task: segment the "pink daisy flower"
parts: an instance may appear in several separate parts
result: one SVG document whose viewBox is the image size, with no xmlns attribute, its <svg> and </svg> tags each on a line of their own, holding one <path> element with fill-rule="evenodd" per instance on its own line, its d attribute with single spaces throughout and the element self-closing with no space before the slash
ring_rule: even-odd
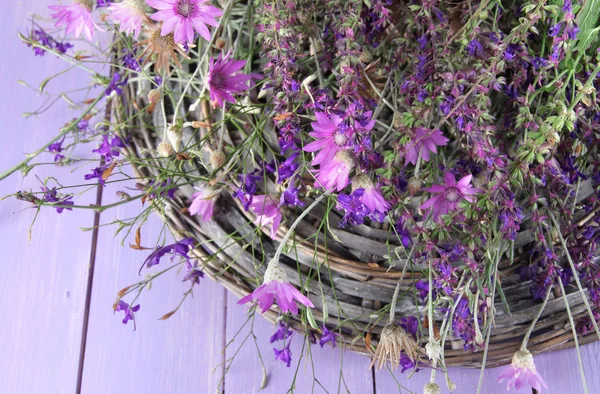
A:
<svg viewBox="0 0 600 394">
<path fill-rule="evenodd" d="M 312 161 L 312 165 L 330 162 L 338 151 L 345 147 L 348 141 L 348 138 L 345 133 L 340 131 L 338 126 L 342 119 L 338 115 L 334 114 L 328 115 L 321 112 L 315 112 L 316 121 L 311 124 L 314 131 L 308 134 L 316 139 L 316 140 L 304 146 L 303 150 L 307 152 L 319 152 Z"/>
<path fill-rule="evenodd" d="M 188 209 L 189 213 L 192 215 L 200 214 L 204 221 L 208 221 L 213 217 L 214 209 L 215 204 L 219 196 L 219 191 L 207 185 L 203 185 L 199 187 L 194 188 L 198 191 L 192 195 L 193 200 Z"/>
<path fill-rule="evenodd" d="M 340 191 L 348 185 L 349 181 L 349 175 L 354 165 L 354 159 L 351 153 L 347 151 L 339 151 L 331 161 L 321 166 L 316 177 L 317 182 L 319 186 L 323 187 L 327 190 L 331 190 Z"/>
<path fill-rule="evenodd" d="M 445 146 L 449 140 L 443 134 L 440 130 L 430 130 L 419 126 L 414 132 L 413 138 L 411 140 L 405 147 L 405 165 L 409 163 L 416 165 L 420 153 L 423 161 L 427 163 L 430 159 L 430 153 L 437 153 L 436 146 Z"/>
<path fill-rule="evenodd" d="M 65 34 L 69 34 L 73 33 L 75 37 L 79 37 L 83 33 L 88 40 L 92 40 L 94 27 L 101 30 L 94 22 L 91 15 L 93 4 L 91 0 L 75 0 L 72 4 L 66 5 L 53 5 L 49 6 L 50 9 L 57 12 L 51 15 L 52 19 L 57 19 L 55 26 L 59 27 L 65 24 L 66 28 Z"/>
<path fill-rule="evenodd" d="M 360 201 L 372 212 L 377 211 L 384 214 L 388 211 L 391 205 L 386 201 L 378 188 L 369 178 L 366 174 L 362 174 L 353 178 L 352 183 L 352 187 L 353 191 L 362 188 L 364 192 L 360 198 Z"/>
<path fill-rule="evenodd" d="M 204 4 L 209 0 L 146 0 L 147 4 L 159 11 L 150 16 L 151 19 L 163 22 L 162 26 L 161 35 L 164 36 L 172 32 L 174 33 L 174 39 L 176 43 L 192 42 L 194 39 L 194 30 L 200 34 L 205 40 L 210 41 L 211 35 L 207 25 L 217 27 L 218 23 L 215 18 L 222 16 L 222 11 L 215 7 Z"/>
<path fill-rule="evenodd" d="M 272 199 L 269 195 L 254 195 L 250 207 L 257 215 L 257 218 L 255 224 L 261 227 L 264 226 L 271 226 L 270 235 L 271 238 L 275 240 L 277 231 L 282 219 L 282 215 L 276 203 L 276 200 Z"/>
<path fill-rule="evenodd" d="M 541 387 L 547 388 L 547 385 L 541 375 L 537 372 L 532 355 L 527 349 L 517 351 L 513 356 L 511 364 L 498 378 L 499 383 L 507 379 L 507 390 L 515 389 L 519 390 L 526 385 L 528 385 L 535 389 L 537 393 L 542 393 Z"/>
<path fill-rule="evenodd" d="M 314 304 L 305 296 L 292 285 L 290 283 L 284 270 L 276 263 L 271 262 L 265 272 L 263 284 L 256 289 L 251 293 L 239 300 L 237 304 L 243 304 L 257 300 L 262 314 L 270 309 L 275 300 L 283 313 L 290 312 L 294 314 L 298 314 L 298 307 L 295 301 L 297 301 L 305 306 L 313 308 Z"/>
<path fill-rule="evenodd" d="M 143 21 L 146 17 L 145 10 L 146 5 L 145 0 L 125 0 L 120 3 L 112 3 L 107 9 L 112 12 L 108 16 L 108 20 L 120 25 L 120 31 L 126 34 L 133 34 L 133 37 L 137 39 L 141 31 Z"/>
<path fill-rule="evenodd" d="M 207 77 L 207 83 L 210 93 L 211 100 L 222 106 L 225 101 L 236 102 L 232 94 L 238 93 L 247 90 L 249 87 L 247 83 L 254 77 L 252 75 L 240 73 L 233 75 L 245 66 L 247 60 L 238 60 L 230 59 L 230 54 L 226 54 L 224 58 L 221 54 L 216 60 L 212 58 L 210 60 L 209 69 Z"/>
<path fill-rule="evenodd" d="M 315 112 L 316 122 L 311 123 L 314 132 L 308 133 L 316 140 L 304 146 L 303 150 L 309 152 L 314 152 L 319 151 L 312 162 L 313 166 L 331 161 L 337 152 L 343 149 L 347 146 L 349 139 L 347 132 L 342 131 L 339 126 L 342 120 L 342 118 L 335 114 L 328 115 L 322 112 Z M 357 123 L 356 132 L 366 132 L 371 130 L 375 124 L 375 120 L 371 120 L 364 127 Z M 371 115 L 370 111 L 364 114 L 368 119 Z"/>
<path fill-rule="evenodd" d="M 470 184 L 473 175 L 468 175 L 456 182 L 454 175 L 448 171 L 444 176 L 445 185 L 433 185 L 432 187 L 423 189 L 425 191 L 438 194 L 431 198 L 421 205 L 421 209 L 427 209 L 432 207 L 434 220 L 438 219 L 440 215 L 446 214 L 450 211 L 457 209 L 460 200 L 464 199 L 470 202 L 474 201 L 473 195 L 482 192 L 478 189 L 472 188 Z"/>
</svg>

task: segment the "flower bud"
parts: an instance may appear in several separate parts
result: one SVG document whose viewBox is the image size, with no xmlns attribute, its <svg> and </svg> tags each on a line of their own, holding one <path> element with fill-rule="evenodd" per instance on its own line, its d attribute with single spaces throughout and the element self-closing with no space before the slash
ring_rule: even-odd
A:
<svg viewBox="0 0 600 394">
<path fill-rule="evenodd" d="M 169 140 L 175 152 L 178 152 L 182 139 L 182 131 L 177 126 L 173 125 L 168 128 L 167 133 L 168 140 Z"/>
<path fill-rule="evenodd" d="M 424 387 L 423 394 L 441 394 L 441 389 L 437 383 L 433 382 L 428 382 Z"/>
<path fill-rule="evenodd" d="M 352 178 L 351 184 L 353 192 L 358 189 L 366 189 L 373 188 L 374 186 L 370 179 L 368 175 L 364 174 L 359 174 Z"/>
<path fill-rule="evenodd" d="M 156 150 L 161 157 L 169 157 L 174 154 L 174 150 L 170 142 L 166 140 L 164 140 L 158 145 Z"/>
<path fill-rule="evenodd" d="M 226 45 L 226 41 L 222 38 L 220 37 L 216 39 L 215 44 L 215 45 L 218 50 L 222 50 L 225 46 Z"/>
<path fill-rule="evenodd" d="M 408 184 L 408 190 L 410 195 L 413 196 L 417 194 L 420 190 L 422 186 L 422 184 L 421 180 L 415 177 L 413 177 L 409 179 Z"/>
<path fill-rule="evenodd" d="M 225 164 L 227 158 L 225 154 L 221 149 L 211 152 L 210 157 L 210 163 L 212 167 L 213 171 L 221 167 Z"/>
<path fill-rule="evenodd" d="M 155 104 L 159 103 L 162 98 L 162 95 L 160 89 L 153 89 L 149 91 L 148 96 L 148 100 L 151 104 Z"/>
</svg>

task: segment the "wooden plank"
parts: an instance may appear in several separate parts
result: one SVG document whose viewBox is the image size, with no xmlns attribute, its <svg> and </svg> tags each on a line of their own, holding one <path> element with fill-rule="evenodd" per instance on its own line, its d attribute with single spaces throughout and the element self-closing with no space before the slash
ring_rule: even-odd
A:
<svg viewBox="0 0 600 394">
<path fill-rule="evenodd" d="M 103 393 L 130 392 L 151 393 L 216 392 L 220 384 L 223 341 L 224 335 L 224 310 L 225 290 L 207 278 L 203 279 L 177 313 L 164 322 L 156 320 L 178 305 L 189 284 L 182 282 L 183 273 L 175 269 L 155 280 L 150 290 L 145 291 L 137 302 L 142 306 L 136 314 L 137 331 L 133 331 L 133 323 L 121 324 L 122 312 L 114 314 L 112 308 L 117 292 L 122 288 L 139 281 L 138 271 L 150 251 L 136 251 L 120 244 L 122 236 L 115 236 L 115 227 L 102 227 L 100 232 L 94 279 L 86 353 L 83 374 L 82 393 Z M 154 246 L 163 226 L 160 218 L 152 213 L 149 222 L 142 227 L 142 245 L 150 247 Z M 101 222 L 106 223 L 116 218 L 129 218 L 140 213 L 143 209 L 138 201 L 101 214 Z M 144 271 L 142 275 L 166 268 L 170 263 L 170 257 L 166 255 L 156 269 Z M 121 187 L 107 187 L 104 196 L 114 199 L 115 191 Z M 173 242 L 169 236 L 166 243 Z"/>
<path fill-rule="evenodd" d="M 81 334 L 91 238 L 91 233 L 79 231 L 79 227 L 89 227 L 93 221 L 91 212 L 66 211 L 59 215 L 51 208 L 42 210 L 33 229 L 32 241 L 28 242 L 27 233 L 35 212 L 24 202 L 12 198 L 0 202 L 0 239 L 2 239 L 4 267 L 0 276 L 0 309 L 2 313 L 0 328 L 0 393 L 74 393 L 79 361 Z M 5 170 L 24 159 L 24 153 L 34 151 L 51 139 L 66 122 L 79 115 L 80 111 L 70 109 L 62 99 L 37 118 L 26 119 L 20 114 L 36 110 L 46 99 L 27 87 L 17 84 L 17 80 L 21 79 L 36 87 L 46 78 L 63 70 L 66 66 L 63 61 L 49 54 L 44 57 L 35 57 L 33 51 L 18 39 L 17 31 L 25 32 L 30 26 L 27 19 L 33 10 L 48 16 L 47 5 L 55 2 L 48 0 L 4 2 L 0 18 L 4 49 L 10 56 L 0 63 L 0 72 L 2 83 L 2 109 L 0 116 L 2 139 L 0 146 L 0 169 Z M 14 174 L 0 183 L 0 197 L 21 190 L 39 191 L 40 182 L 34 175 L 44 178 L 54 176 L 64 184 L 81 184 L 87 168 L 70 173 L 72 169 L 50 165 L 36 168 L 24 180 L 20 174 Z M 90 82 L 87 73 L 73 69 L 68 75 L 59 76 L 47 85 L 47 90 L 56 93 L 78 88 Z M 94 191 L 83 196 L 76 196 L 74 200 L 83 205 L 94 202 Z M 41 161 L 52 162 L 54 154 L 45 153 L 40 156 Z M 81 157 L 92 157 L 87 149 L 76 152 Z"/>
<path fill-rule="evenodd" d="M 343 350 L 339 346 L 334 349 L 327 343 L 322 349 L 318 344 L 311 346 L 312 357 L 308 356 L 306 348 L 298 368 L 298 361 L 302 352 L 303 336 L 294 333 L 291 346 L 292 356 L 291 368 L 287 368 L 283 362 L 275 360 L 273 347 L 282 348 L 281 342 L 270 344 L 269 340 L 276 328 L 257 313 L 253 321 L 257 344 L 268 373 L 267 386 L 259 393 L 285 393 L 291 386 L 296 372 L 295 393 L 326 393 L 347 392 L 364 394 L 373 392 L 372 372 L 368 368 L 370 362 L 368 358 Z M 251 337 L 240 349 L 240 346 L 249 332 L 251 321 L 246 327 L 242 328 L 248 319 L 247 306 L 238 305 L 235 295 L 228 294 L 227 305 L 227 343 L 231 341 L 237 332 L 242 330 L 226 350 L 228 360 L 235 354 L 225 378 L 225 393 L 238 394 L 258 393 L 261 385 L 262 377 L 262 369 L 258 357 L 257 347 Z M 343 376 L 343 382 L 340 376 L 340 368 Z"/>
</svg>

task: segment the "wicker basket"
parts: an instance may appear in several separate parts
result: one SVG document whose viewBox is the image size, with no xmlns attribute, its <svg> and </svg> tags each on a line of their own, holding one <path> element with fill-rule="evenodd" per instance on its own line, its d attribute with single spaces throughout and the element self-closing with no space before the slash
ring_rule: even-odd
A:
<svg viewBox="0 0 600 394">
<path fill-rule="evenodd" d="M 314 281 L 308 285 L 309 297 L 315 305 L 313 315 L 319 326 L 323 321 L 323 303 L 327 303 L 327 323 L 331 325 L 338 323 L 343 310 L 343 320 L 352 320 L 352 324 L 345 324 L 342 330 L 347 348 L 362 354 L 371 354 L 365 342 L 367 336 L 375 344 L 386 319 L 375 324 L 370 316 L 383 306 L 390 303 L 395 287 L 399 282 L 401 291 L 409 290 L 422 275 L 417 271 L 406 270 L 403 275 L 404 262 L 399 261 L 392 267 L 384 265 L 391 250 L 401 243 L 389 235 L 385 224 L 360 225 L 341 229 L 338 225 L 342 218 L 333 211 L 328 218 L 332 235 L 325 238 L 321 232 L 316 248 L 314 241 L 306 238 L 315 234 L 326 213 L 325 207 L 316 206 L 297 227 L 291 252 L 282 255 L 281 262 L 292 284 L 300 286 L 298 272 L 305 274 L 311 270 L 319 270 L 322 285 Z M 274 254 L 278 244 L 265 235 L 259 242 L 253 222 L 253 212 L 246 212 L 225 188 L 218 201 L 213 220 L 205 222 L 188 214 L 186 208 L 195 189 L 189 184 L 178 188 L 174 198 L 166 200 L 167 207 L 161 216 L 178 239 L 192 236 L 202 245 L 192 252 L 200 260 L 206 274 L 240 297 L 251 293 L 259 284 L 256 278 L 262 278 L 267 263 Z M 499 295 L 495 301 L 496 313 L 491 335 L 486 366 L 496 366 L 509 363 L 514 352 L 519 349 L 522 340 L 539 308 L 539 303 L 532 301 L 529 290 L 531 283 L 519 282 L 515 271 L 520 265 L 519 254 L 527 249 L 532 237 L 528 230 L 521 230 L 515 241 L 515 261 L 511 267 L 508 260 L 499 263 L 499 276 L 504 294 L 510 305 L 510 314 L 504 310 Z M 533 354 L 575 346 L 562 295 L 553 293 L 529 341 L 529 349 Z M 158 168 L 173 159 L 158 158 L 155 149 L 163 132 L 164 120 L 159 109 L 150 116 L 135 117 L 129 127 L 132 144 L 128 148 L 128 155 L 155 157 Z M 466 352 L 460 339 L 448 338 L 444 352 L 446 364 L 480 368 L 484 351 Z M 207 127 L 196 130 L 189 128 L 184 129 L 183 142 L 211 133 L 208 103 L 204 102 L 194 111 L 181 110 L 181 115 L 205 122 Z M 396 308 L 396 316 L 423 316 L 423 306 L 410 295 L 399 298 Z M 143 108 L 147 105 L 145 98 L 150 87 L 143 85 L 129 86 L 123 97 L 123 103 L 135 101 L 134 107 Z M 582 297 L 576 289 L 570 288 L 567 296 L 574 320 L 587 317 Z M 295 212 L 284 212 L 285 219 L 279 229 L 277 239 L 281 240 L 287 231 L 286 224 L 292 223 L 297 216 Z M 180 160 L 181 164 L 187 173 L 199 175 L 201 170 L 194 166 L 194 160 Z M 144 166 L 135 170 L 141 178 L 158 175 L 158 169 Z M 589 183 L 583 183 L 578 191 L 579 202 L 594 193 Z M 292 316 L 290 323 L 295 330 L 304 331 L 308 326 L 299 321 L 299 316 Z M 279 316 L 275 307 L 263 315 L 272 322 Z M 594 341 L 597 337 L 592 334 L 578 339 L 580 344 Z M 228 144 L 239 142 L 238 136 L 228 134 L 225 138 Z M 240 239 L 233 243 L 227 235 L 236 230 Z M 590 218 L 581 213 L 578 220 L 582 226 Z M 173 108 L 167 106 L 167 120 L 171 123 Z M 123 109 L 130 116 L 137 112 L 132 107 Z M 181 91 L 181 87 L 173 84 L 169 89 Z M 440 323 L 443 316 L 435 315 L 435 320 Z M 226 179 L 234 185 L 237 179 Z M 192 102 L 185 101 L 186 109 Z M 117 117 L 125 115 L 116 111 Z"/>
</svg>

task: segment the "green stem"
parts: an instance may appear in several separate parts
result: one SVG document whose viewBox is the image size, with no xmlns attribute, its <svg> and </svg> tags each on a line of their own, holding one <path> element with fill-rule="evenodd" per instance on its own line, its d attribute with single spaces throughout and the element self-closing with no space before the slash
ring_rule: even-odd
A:
<svg viewBox="0 0 600 394">
<path fill-rule="evenodd" d="M 60 139 L 65 135 L 74 129 L 95 106 L 105 95 L 103 91 L 82 114 L 80 117 L 75 120 L 61 131 L 57 136 L 48 142 L 38 150 L 33 153 L 27 154 L 27 158 L 21 162 L 0 174 L 0 181 L 6 178 L 15 172 L 26 167 L 30 161 L 46 150 L 48 147 Z"/>
<path fill-rule="evenodd" d="M 527 344 L 531 334 L 545 307 L 549 299 L 551 292 L 552 287 L 550 286 L 548 289 L 546 296 L 537 314 L 531 324 L 524 338 L 521 346 L 521 350 L 523 351 L 527 349 Z"/>
</svg>

